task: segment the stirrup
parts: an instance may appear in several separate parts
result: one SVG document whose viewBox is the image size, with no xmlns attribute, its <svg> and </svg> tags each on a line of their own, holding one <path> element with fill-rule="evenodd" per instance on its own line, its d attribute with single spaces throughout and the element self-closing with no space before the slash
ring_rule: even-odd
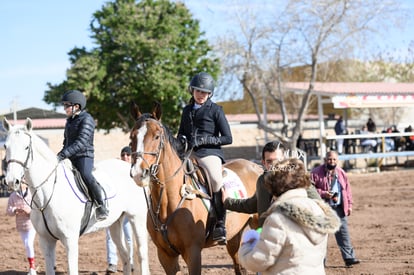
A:
<svg viewBox="0 0 414 275">
<path fill-rule="evenodd" d="M 226 245 L 227 243 L 226 236 L 226 232 L 225 228 L 220 226 L 218 227 L 216 226 L 213 231 L 212 237 L 213 241 L 217 241 L 219 245 Z"/>
</svg>

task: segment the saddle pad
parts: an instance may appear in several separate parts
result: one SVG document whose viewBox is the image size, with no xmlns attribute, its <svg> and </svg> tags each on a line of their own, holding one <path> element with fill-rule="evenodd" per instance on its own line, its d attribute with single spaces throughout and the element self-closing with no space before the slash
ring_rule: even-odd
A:
<svg viewBox="0 0 414 275">
<path fill-rule="evenodd" d="M 231 170 L 227 168 L 224 168 L 224 173 L 223 181 L 224 187 L 228 196 L 232 198 L 239 199 L 247 198 L 247 193 L 246 189 L 241 180 L 237 174 Z"/>
<path fill-rule="evenodd" d="M 76 197 L 83 203 L 86 203 L 88 200 L 84 193 L 78 187 L 75 181 L 74 175 L 73 174 L 71 170 L 72 169 L 71 165 L 65 164 L 65 162 L 62 162 L 62 165 L 60 165 L 62 169 L 66 179 Z M 110 185 L 106 182 L 101 182 L 103 183 L 99 183 L 105 191 L 107 200 L 108 199 L 114 197 L 116 194 L 116 189 L 114 186 Z"/>
</svg>

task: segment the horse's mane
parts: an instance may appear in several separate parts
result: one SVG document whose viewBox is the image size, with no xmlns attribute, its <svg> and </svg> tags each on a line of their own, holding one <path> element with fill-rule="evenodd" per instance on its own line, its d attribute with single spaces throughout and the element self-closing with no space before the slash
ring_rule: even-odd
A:
<svg viewBox="0 0 414 275">
<path fill-rule="evenodd" d="M 171 145 L 171 146 L 177 155 L 179 155 L 178 150 L 179 149 L 181 145 L 177 138 L 176 138 L 172 135 L 171 131 L 167 126 L 163 125 L 162 126 L 164 127 L 167 139 L 168 139 L 168 141 Z"/>
<path fill-rule="evenodd" d="M 31 131 L 27 133 L 31 136 L 33 145 L 36 151 L 43 157 L 48 160 L 55 158 L 56 160 L 56 156 L 49 146 L 47 145 L 45 141 L 32 131 Z"/>
</svg>

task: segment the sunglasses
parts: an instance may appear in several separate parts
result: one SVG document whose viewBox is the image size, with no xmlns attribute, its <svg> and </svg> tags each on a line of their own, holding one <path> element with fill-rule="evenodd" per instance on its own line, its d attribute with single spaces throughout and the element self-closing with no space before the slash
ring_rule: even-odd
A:
<svg viewBox="0 0 414 275">
<path fill-rule="evenodd" d="M 130 156 L 131 154 L 126 153 L 122 153 L 121 155 L 122 157 L 126 156 Z"/>
<path fill-rule="evenodd" d="M 71 107 L 75 105 L 73 104 L 64 103 L 63 106 L 65 109 L 69 107 Z"/>
</svg>

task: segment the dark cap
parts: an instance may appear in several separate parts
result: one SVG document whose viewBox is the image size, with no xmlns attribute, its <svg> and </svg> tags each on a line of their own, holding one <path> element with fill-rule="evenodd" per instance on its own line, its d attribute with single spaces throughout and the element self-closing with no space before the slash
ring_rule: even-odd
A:
<svg viewBox="0 0 414 275">
<path fill-rule="evenodd" d="M 124 152 L 125 153 L 130 155 L 132 152 L 130 147 L 129 146 L 125 146 L 121 151 L 121 156 Z"/>
</svg>

